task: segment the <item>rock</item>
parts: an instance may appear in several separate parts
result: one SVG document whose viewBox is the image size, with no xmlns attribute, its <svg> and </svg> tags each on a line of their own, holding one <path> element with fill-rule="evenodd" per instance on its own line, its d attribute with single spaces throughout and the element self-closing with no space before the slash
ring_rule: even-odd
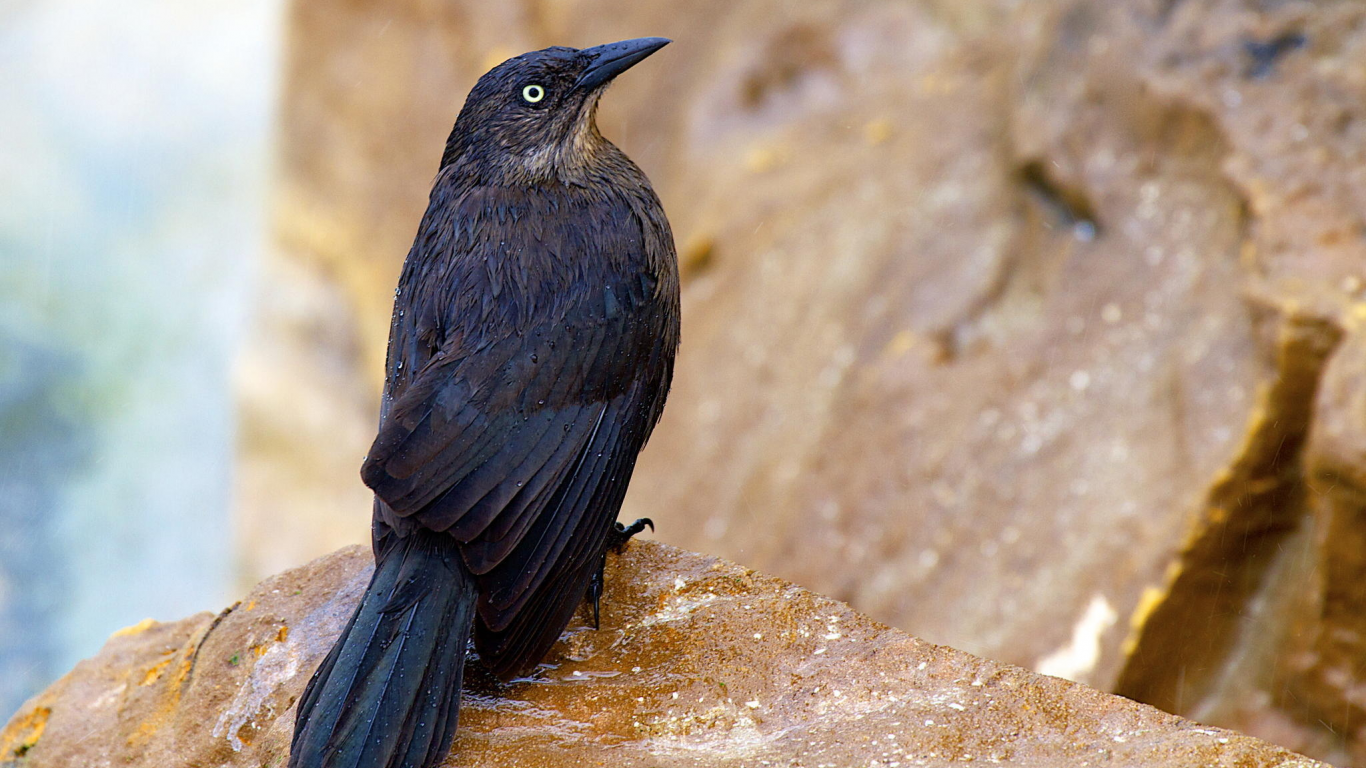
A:
<svg viewBox="0 0 1366 768">
<path fill-rule="evenodd" d="M 601 631 L 575 625 L 532 676 L 503 686 L 471 664 L 456 751 L 446 765 L 785 766 L 936 766 L 978 761 L 1016 765 L 1201 766 L 1314 766 L 1318 763 L 1234 732 L 1208 728 L 1119 697 L 915 639 L 854 612 L 849 606 L 724 561 L 645 541 L 610 561 Z M 353 546 L 265 581 L 239 603 L 215 616 L 205 613 L 172 623 L 146 622 L 115 634 L 102 650 L 27 704 L 0 733 L 0 763 L 21 766 L 282 766 L 287 752 L 296 699 L 357 601 L 372 568 L 367 550 Z"/>
<path fill-rule="evenodd" d="M 363 536 L 369 507 L 360 492 L 337 512 L 371 436 L 391 290 L 457 105 L 479 72 L 505 55 L 553 43 L 582 45 L 650 33 L 677 40 L 604 100 L 603 129 L 648 170 L 675 224 L 685 276 L 683 345 L 671 404 L 639 467 L 624 517 L 653 516 L 667 541 L 724 555 L 850 602 L 874 618 L 971 652 L 1079 680 L 1210 721 L 1256 731 L 1333 760 L 1364 759 L 1365 606 L 1357 532 L 1366 509 L 1360 404 L 1366 396 L 1366 291 L 1366 8 L 1351 2 L 976 2 L 856 0 L 668 3 L 333 3 L 294 3 L 277 230 L 281 302 L 308 286 L 319 307 L 266 312 L 246 433 L 276 436 L 246 458 L 290 457 L 271 483 L 246 473 L 246 526 L 268 532 L 286 479 L 320 511 L 293 524 L 310 536 L 250 535 L 277 565 L 300 561 L 327 536 Z M 336 408 L 308 410 L 320 389 Z"/>
<path fill-rule="evenodd" d="M 1296 694 L 1314 714 L 1343 728 L 1345 740 L 1355 746 L 1356 756 L 1366 751 L 1366 686 L 1362 686 L 1362 660 L 1366 654 L 1366 534 L 1366 402 L 1366 311 L 1359 311 L 1354 328 L 1324 372 L 1311 431 L 1305 451 L 1314 517 L 1316 566 L 1307 608 L 1302 611 L 1282 667 Z"/>
</svg>

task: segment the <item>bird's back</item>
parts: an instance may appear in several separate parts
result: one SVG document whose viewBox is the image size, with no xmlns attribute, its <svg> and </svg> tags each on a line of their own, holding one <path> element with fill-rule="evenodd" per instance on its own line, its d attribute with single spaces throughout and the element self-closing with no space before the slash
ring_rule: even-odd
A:
<svg viewBox="0 0 1366 768">
<path fill-rule="evenodd" d="M 471 186 L 460 190 L 459 178 L 440 179 L 400 281 L 391 341 L 385 415 L 362 475 L 378 495 L 376 534 L 405 533 L 420 528 L 446 532 L 461 544 L 461 555 L 479 580 L 479 613 L 474 636 L 482 654 L 495 670 L 508 675 L 538 660 L 558 636 L 581 599 L 623 497 L 637 455 L 657 420 L 669 385 L 678 337 L 678 286 L 672 239 L 657 199 L 640 173 L 625 160 L 583 185 Z"/>
</svg>

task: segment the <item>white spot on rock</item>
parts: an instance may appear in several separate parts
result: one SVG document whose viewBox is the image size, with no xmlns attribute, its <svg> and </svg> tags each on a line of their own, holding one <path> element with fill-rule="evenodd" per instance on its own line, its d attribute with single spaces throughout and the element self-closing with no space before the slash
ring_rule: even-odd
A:
<svg viewBox="0 0 1366 768">
<path fill-rule="evenodd" d="M 239 735 L 240 729 L 249 724 L 258 727 L 262 724 L 271 722 L 276 713 L 268 701 L 286 681 L 299 673 L 299 646 L 294 640 L 272 644 L 252 665 L 247 682 L 239 688 L 233 700 L 221 713 L 212 730 L 213 738 L 226 738 L 234 752 L 240 752 L 245 746 Z"/>
<path fill-rule="evenodd" d="M 1104 633 L 1115 624 L 1118 614 L 1103 595 L 1097 594 L 1092 599 L 1082 616 L 1074 626 L 1071 638 L 1067 644 L 1040 660 L 1035 666 L 1035 672 L 1085 683 L 1086 677 L 1097 667 L 1101 654 L 1101 639 Z"/>
</svg>

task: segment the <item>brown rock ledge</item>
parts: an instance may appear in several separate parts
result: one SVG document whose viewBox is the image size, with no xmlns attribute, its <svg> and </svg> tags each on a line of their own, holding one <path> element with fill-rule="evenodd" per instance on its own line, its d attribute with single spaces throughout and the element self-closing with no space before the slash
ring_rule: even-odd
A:
<svg viewBox="0 0 1366 768">
<path fill-rule="evenodd" d="M 839 602 L 721 560 L 643 541 L 610 562 L 602 631 L 575 625 L 531 678 L 500 686 L 472 663 L 453 766 L 937 766 L 970 762 L 1081 766 L 1312 766 L 1321 764 L 1237 733 L 1203 726 L 1084 686 L 926 643 L 868 619 Z M 230 766 L 273 768 L 284 765 L 295 701 L 362 591 L 371 567 L 368 551 L 354 546 L 264 581 L 245 599 L 217 616 L 206 613 L 171 623 L 146 622 L 116 633 L 100 652 L 26 704 L 0 733 L 0 764 L 7 766 Z"/>
</svg>

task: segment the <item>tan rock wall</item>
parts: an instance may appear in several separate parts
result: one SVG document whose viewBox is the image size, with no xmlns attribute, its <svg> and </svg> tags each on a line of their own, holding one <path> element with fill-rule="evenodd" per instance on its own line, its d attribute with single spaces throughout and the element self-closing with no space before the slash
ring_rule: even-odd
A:
<svg viewBox="0 0 1366 768">
<path fill-rule="evenodd" d="M 1170 709 L 1253 730 L 1331 758 L 1362 750 L 1366 739 L 1338 735 L 1360 722 L 1360 547 L 1365 506 L 1363 288 L 1366 270 L 1366 9 L 1352 2 L 957 2 L 443 3 L 397 0 L 372 5 L 295 0 L 283 120 L 275 259 L 256 344 L 242 367 L 245 411 L 241 517 L 249 580 L 364 536 L 369 504 L 355 473 L 371 435 L 391 292 L 451 121 L 475 76 L 507 55 L 553 43 L 583 45 L 650 33 L 678 41 L 614 87 L 604 104 L 602 128 L 648 171 L 675 223 L 685 275 L 683 348 L 671 404 L 638 470 L 624 516 L 651 515 L 663 539 L 773 571 L 932 640 L 1140 697 Z"/>
</svg>

